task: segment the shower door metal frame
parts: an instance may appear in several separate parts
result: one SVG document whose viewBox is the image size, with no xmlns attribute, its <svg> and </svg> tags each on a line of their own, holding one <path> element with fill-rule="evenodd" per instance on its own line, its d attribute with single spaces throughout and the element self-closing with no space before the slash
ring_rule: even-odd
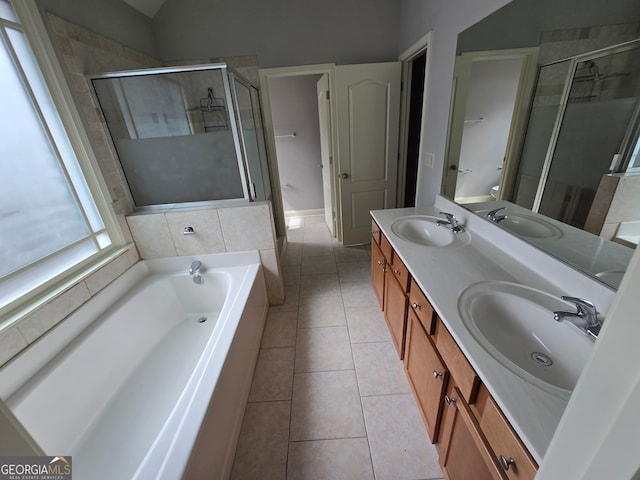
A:
<svg viewBox="0 0 640 480">
<path fill-rule="evenodd" d="M 640 39 L 636 39 L 631 41 L 578 55 L 547 63 L 538 67 L 538 79 L 540 74 L 541 69 L 545 67 L 558 64 L 569 61 L 571 62 L 567 73 L 555 123 L 553 128 L 543 166 L 540 179 L 532 207 L 532 212 L 538 212 L 541 204 L 559 137 L 568 103 L 574 76 L 578 64 L 585 61 L 599 58 L 620 53 L 640 47 Z M 628 162 L 628 158 L 619 166 L 619 171 L 624 171 Z M 625 144 L 628 140 L 629 135 L 627 134 L 620 150 L 625 150 Z"/>
</svg>

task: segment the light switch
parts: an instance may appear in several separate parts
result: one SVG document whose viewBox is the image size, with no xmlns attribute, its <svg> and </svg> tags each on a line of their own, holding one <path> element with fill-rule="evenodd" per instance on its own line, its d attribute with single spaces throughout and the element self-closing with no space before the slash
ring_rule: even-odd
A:
<svg viewBox="0 0 640 480">
<path fill-rule="evenodd" d="M 430 152 L 424 152 L 423 157 L 423 159 L 424 165 L 433 168 L 434 164 L 435 154 Z"/>
</svg>

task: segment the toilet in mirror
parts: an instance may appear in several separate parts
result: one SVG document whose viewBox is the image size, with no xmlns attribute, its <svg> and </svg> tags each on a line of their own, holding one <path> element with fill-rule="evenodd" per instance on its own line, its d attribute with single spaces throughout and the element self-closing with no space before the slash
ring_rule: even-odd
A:
<svg viewBox="0 0 640 480">
<path fill-rule="evenodd" d="M 612 288 L 617 288 L 640 238 L 640 11 L 634 1 L 616 0 L 616 8 L 601 0 L 563 2 L 562 9 L 552 0 L 515 0 L 459 35 L 454 75 L 454 99 L 450 115 L 442 193 L 490 221 Z"/>
</svg>

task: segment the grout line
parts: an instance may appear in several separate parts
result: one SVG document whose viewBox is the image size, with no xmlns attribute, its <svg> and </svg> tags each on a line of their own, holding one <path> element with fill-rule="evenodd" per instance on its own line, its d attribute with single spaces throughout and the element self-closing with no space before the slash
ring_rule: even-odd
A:
<svg viewBox="0 0 640 480">
<path fill-rule="evenodd" d="M 319 442 L 325 441 L 338 440 L 362 439 L 366 439 L 368 437 L 364 436 L 356 436 L 352 437 L 336 437 L 317 439 L 309 439 L 297 440 L 293 440 L 289 442 L 290 444 L 295 443 Z"/>
</svg>

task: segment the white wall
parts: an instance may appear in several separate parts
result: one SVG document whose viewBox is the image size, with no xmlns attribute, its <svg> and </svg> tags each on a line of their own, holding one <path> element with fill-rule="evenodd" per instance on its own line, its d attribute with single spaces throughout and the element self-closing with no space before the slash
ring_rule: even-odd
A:
<svg viewBox="0 0 640 480">
<path fill-rule="evenodd" d="M 302 2 L 294 0 L 273 0 L 267 1 L 245 0 L 222 1 L 202 0 L 167 0 L 154 19 L 155 32 L 162 58 L 169 60 L 257 54 L 260 68 L 329 63 L 345 64 L 390 61 L 398 56 L 398 4 L 396 0 L 357 0 L 353 1 L 327 0 L 320 2 Z"/>
<path fill-rule="evenodd" d="M 321 75 L 302 75 L 269 78 L 269 95 L 271 103 L 271 113 L 276 141 L 276 147 L 283 203 L 285 212 L 324 209 L 322 182 L 321 156 L 317 94 L 316 85 Z M 295 137 L 289 137 L 293 132 L 297 133 Z"/>
</svg>

